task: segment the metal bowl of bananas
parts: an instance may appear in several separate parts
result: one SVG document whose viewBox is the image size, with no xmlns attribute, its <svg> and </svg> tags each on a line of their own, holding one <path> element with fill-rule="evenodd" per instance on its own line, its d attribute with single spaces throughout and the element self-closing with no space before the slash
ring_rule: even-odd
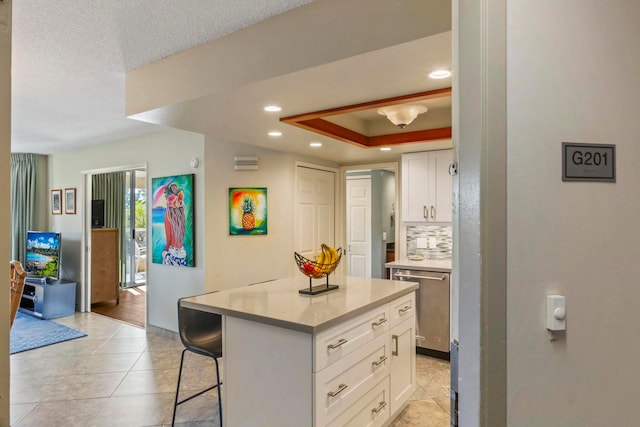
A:
<svg viewBox="0 0 640 427">
<path fill-rule="evenodd" d="M 325 244 L 321 244 L 321 250 L 315 261 L 310 260 L 296 252 L 294 252 L 294 257 L 299 270 L 308 277 L 318 279 L 331 274 L 336 268 L 341 260 L 342 252 L 342 248 L 335 248 Z"/>
</svg>

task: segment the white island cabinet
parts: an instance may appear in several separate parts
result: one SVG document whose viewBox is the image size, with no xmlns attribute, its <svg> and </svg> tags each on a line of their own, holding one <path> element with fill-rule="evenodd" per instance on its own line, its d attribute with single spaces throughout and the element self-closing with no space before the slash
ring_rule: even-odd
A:
<svg viewBox="0 0 640 427">
<path fill-rule="evenodd" d="M 386 426 L 402 411 L 415 388 L 415 297 L 416 283 L 367 278 L 332 277 L 330 283 L 340 285 L 338 290 L 315 296 L 299 295 L 298 290 L 308 285 L 307 278 L 300 276 L 185 299 L 186 306 L 223 315 L 223 418 L 225 426 Z"/>
</svg>

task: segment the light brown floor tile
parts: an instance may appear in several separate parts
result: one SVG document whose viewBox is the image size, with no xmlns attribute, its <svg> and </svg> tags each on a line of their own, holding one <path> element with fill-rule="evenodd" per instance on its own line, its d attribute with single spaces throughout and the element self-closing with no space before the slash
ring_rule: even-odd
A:
<svg viewBox="0 0 640 427">
<path fill-rule="evenodd" d="M 134 365 L 140 357 L 139 353 L 133 353 L 94 354 L 82 358 L 74 369 L 74 372 L 78 374 L 103 373 L 116 372 L 128 372 Z"/>
<path fill-rule="evenodd" d="M 180 359 L 181 351 L 177 350 L 170 352 L 150 352 L 148 350 L 142 353 L 132 368 L 133 371 L 145 370 L 164 369 L 173 369 L 178 370 L 180 365 Z"/>
<path fill-rule="evenodd" d="M 156 393 L 174 393 L 176 388 L 178 375 L 177 370 L 171 369 L 166 370 L 130 371 L 112 394 L 114 396 L 137 395 Z"/>
<path fill-rule="evenodd" d="M 215 389 L 178 406 L 176 414 L 176 424 L 183 425 L 192 425 L 192 423 L 206 422 L 210 426 L 219 426 L 219 419 L 217 391 Z M 170 425 L 172 415 L 172 411 L 170 411 L 164 423 Z M 190 396 L 189 392 L 180 395 L 180 400 Z"/>
<path fill-rule="evenodd" d="M 101 407 L 106 403 L 106 398 L 90 399 L 69 400 L 39 403 L 36 407 L 20 420 L 14 427 L 47 427 L 70 426 L 89 426 Z"/>
<path fill-rule="evenodd" d="M 417 426 L 424 427 L 450 427 L 450 421 L 449 414 L 443 410 L 441 406 L 432 399 L 422 401 L 410 401 L 407 407 L 389 427 L 413 427 Z"/>
<path fill-rule="evenodd" d="M 132 353 L 142 353 L 147 349 L 148 341 L 148 337 L 134 337 L 132 338 L 111 338 L 105 341 L 101 346 L 97 348 L 94 354 Z"/>
<path fill-rule="evenodd" d="M 37 405 L 37 403 L 20 403 L 16 404 L 10 404 L 10 422 L 12 426 L 16 426 L 19 421 L 26 415 L 34 409 Z"/>
<path fill-rule="evenodd" d="M 65 325 L 89 333 L 87 337 L 29 351 L 11 356 L 11 418 L 13 427 L 38 426 L 97 426 L 169 426 L 171 422 L 182 345 L 177 337 L 167 333 L 161 335 L 90 313 L 77 314 L 56 320 Z M 407 408 L 391 426 L 397 427 L 449 427 L 449 362 L 417 354 L 417 388 Z M 176 426 L 187 427 L 218 426 L 217 390 L 213 390 L 180 406 L 177 411 Z M 181 399 L 215 383 L 215 365 L 212 359 L 187 352 L 181 388 Z"/>
<path fill-rule="evenodd" d="M 109 427 L 113 426 L 124 427 L 133 427 L 155 425 L 162 425 L 168 413 L 172 412 L 174 393 L 160 393 L 156 394 L 145 394 L 129 396 L 114 396 L 109 399 L 89 425 L 99 427 Z"/>
</svg>

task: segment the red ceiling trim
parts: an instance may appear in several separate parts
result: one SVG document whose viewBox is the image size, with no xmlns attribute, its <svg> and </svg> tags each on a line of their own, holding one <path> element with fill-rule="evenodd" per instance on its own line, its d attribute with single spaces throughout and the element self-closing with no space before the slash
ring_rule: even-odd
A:
<svg viewBox="0 0 640 427">
<path fill-rule="evenodd" d="M 398 133 L 368 137 L 360 133 L 323 119 L 330 116 L 367 110 L 386 106 L 420 101 L 451 96 L 451 88 L 441 89 L 362 103 L 292 116 L 284 117 L 279 121 L 298 127 L 332 138 L 366 148 L 417 142 L 424 142 L 451 138 L 451 127 L 406 132 L 402 131 Z"/>
</svg>

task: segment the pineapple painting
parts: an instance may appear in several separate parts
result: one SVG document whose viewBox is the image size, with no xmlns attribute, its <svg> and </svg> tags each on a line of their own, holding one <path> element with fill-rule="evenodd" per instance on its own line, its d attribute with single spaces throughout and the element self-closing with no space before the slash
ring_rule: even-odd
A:
<svg viewBox="0 0 640 427">
<path fill-rule="evenodd" d="M 242 209 L 243 213 L 242 218 L 242 223 L 243 229 L 248 230 L 252 230 L 255 226 L 255 217 L 254 213 L 255 207 L 255 202 L 252 196 L 247 195 L 243 197 L 242 205 Z"/>
<path fill-rule="evenodd" d="M 267 234 L 267 188 L 229 188 L 229 235 L 252 235 Z"/>
</svg>

